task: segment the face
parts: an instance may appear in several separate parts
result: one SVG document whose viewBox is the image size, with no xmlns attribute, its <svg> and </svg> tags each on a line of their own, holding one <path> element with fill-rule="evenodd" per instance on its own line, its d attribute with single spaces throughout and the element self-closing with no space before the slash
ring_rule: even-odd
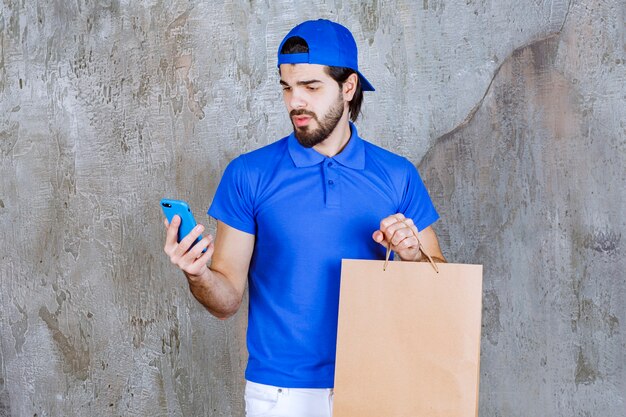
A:
<svg viewBox="0 0 626 417">
<path fill-rule="evenodd" d="M 282 64 L 280 68 L 281 78 L 280 82 L 283 88 L 283 98 L 290 116 L 296 138 L 304 147 L 312 147 L 324 141 L 334 130 L 341 119 L 347 112 L 347 103 L 344 99 L 344 95 L 337 82 L 327 74 L 324 66 L 313 64 Z"/>
</svg>

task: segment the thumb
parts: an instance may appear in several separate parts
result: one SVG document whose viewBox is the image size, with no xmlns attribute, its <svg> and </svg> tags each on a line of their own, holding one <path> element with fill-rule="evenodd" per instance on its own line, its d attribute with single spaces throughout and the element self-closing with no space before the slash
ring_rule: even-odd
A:
<svg viewBox="0 0 626 417">
<path fill-rule="evenodd" d="M 383 242 L 384 238 L 384 237 L 383 233 L 379 230 L 376 230 L 372 235 L 373 240 L 378 243 L 379 243 Z"/>
</svg>

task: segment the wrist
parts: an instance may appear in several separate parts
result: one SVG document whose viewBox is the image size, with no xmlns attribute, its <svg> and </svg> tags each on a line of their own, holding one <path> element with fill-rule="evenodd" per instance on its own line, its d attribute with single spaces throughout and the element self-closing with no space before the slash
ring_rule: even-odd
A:
<svg viewBox="0 0 626 417">
<path fill-rule="evenodd" d="M 198 275 L 192 274 L 185 272 L 185 275 L 188 281 L 191 286 L 196 286 L 201 285 L 206 282 L 210 279 L 210 273 L 211 273 L 208 267 L 204 267 L 202 271 Z"/>
</svg>

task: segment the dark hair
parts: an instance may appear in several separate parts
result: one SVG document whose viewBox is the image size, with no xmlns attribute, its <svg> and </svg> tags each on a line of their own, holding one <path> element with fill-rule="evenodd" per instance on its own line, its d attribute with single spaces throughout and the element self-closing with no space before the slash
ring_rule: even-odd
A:
<svg viewBox="0 0 626 417">
<path fill-rule="evenodd" d="M 308 43 L 303 38 L 296 36 L 288 38 L 281 49 L 281 54 L 309 53 Z M 326 66 L 326 73 L 338 83 L 340 89 L 351 74 L 356 73 L 356 71 L 350 68 L 333 66 Z M 349 104 L 349 111 L 350 119 L 354 122 L 356 121 L 360 113 L 363 99 L 363 92 L 361 86 L 360 79 L 357 83 L 355 94 Z"/>
</svg>

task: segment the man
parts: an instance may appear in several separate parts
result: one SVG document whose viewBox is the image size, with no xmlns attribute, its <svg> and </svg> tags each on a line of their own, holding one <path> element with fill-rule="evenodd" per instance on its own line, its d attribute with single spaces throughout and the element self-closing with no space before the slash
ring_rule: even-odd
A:
<svg viewBox="0 0 626 417">
<path fill-rule="evenodd" d="M 327 20 L 305 21 L 290 31 L 279 47 L 278 64 L 284 101 L 295 131 L 290 136 L 233 160 L 226 169 L 209 211 L 218 221 L 215 243 L 210 235 L 188 249 L 205 228 L 200 225 L 177 245 L 179 219 L 175 217 L 167 228 L 165 251 L 186 276 L 193 294 L 212 314 L 220 318 L 230 317 L 239 309 L 247 282 L 249 286 L 249 316 L 247 338 L 249 358 L 246 374 L 246 416 L 318 417 L 331 415 L 341 258 L 383 259 L 388 245 L 404 261 L 421 261 L 425 259 L 419 244 L 433 257 L 445 263 L 435 234 L 430 226 L 438 217 L 416 169 L 411 162 L 360 139 L 353 123 L 358 117 L 364 91 L 375 90 L 358 70 L 356 42 L 345 27 Z"/>
</svg>

